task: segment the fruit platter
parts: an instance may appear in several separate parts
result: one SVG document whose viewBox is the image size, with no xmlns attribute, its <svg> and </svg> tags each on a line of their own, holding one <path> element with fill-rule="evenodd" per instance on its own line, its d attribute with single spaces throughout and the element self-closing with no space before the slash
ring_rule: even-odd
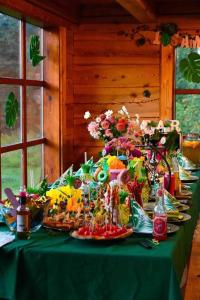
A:
<svg viewBox="0 0 200 300">
<path fill-rule="evenodd" d="M 71 236 L 77 239 L 86 240 L 114 240 L 123 239 L 130 236 L 133 232 L 133 228 L 127 228 L 124 226 L 119 226 L 111 224 L 106 224 L 108 225 L 100 226 L 97 225 L 92 228 L 91 226 L 85 226 L 81 227 L 77 230 L 72 232 Z"/>
</svg>

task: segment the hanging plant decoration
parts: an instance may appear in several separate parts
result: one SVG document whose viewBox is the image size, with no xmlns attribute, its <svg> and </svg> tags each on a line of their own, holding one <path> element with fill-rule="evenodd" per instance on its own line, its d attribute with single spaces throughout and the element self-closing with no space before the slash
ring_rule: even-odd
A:
<svg viewBox="0 0 200 300">
<path fill-rule="evenodd" d="M 197 53 L 193 52 L 189 54 L 188 57 L 181 60 L 179 66 L 180 70 L 183 75 L 184 79 L 185 79 L 190 82 L 200 83 L 200 55 Z"/>
<path fill-rule="evenodd" d="M 14 127 L 16 123 L 17 119 L 17 118 L 19 115 L 19 104 L 17 99 L 14 93 L 12 92 L 10 92 L 7 98 L 5 106 L 5 117 L 6 125 L 10 128 Z"/>
<path fill-rule="evenodd" d="M 143 91 L 143 93 L 144 97 L 149 98 L 150 98 L 151 94 L 151 92 L 147 89 Z"/>
<path fill-rule="evenodd" d="M 29 47 L 30 52 L 30 54 L 29 52 L 31 62 L 33 67 L 37 66 L 43 59 L 44 61 L 45 56 L 41 56 L 40 53 L 40 39 L 38 35 L 32 35 L 30 41 L 30 49 Z"/>
<path fill-rule="evenodd" d="M 173 23 L 166 23 L 162 24 L 158 25 L 160 26 L 153 27 L 146 25 L 141 25 L 136 27 L 132 30 L 129 32 L 122 30 L 118 32 L 118 35 L 122 35 L 126 37 L 129 37 L 132 41 L 133 39 L 138 47 L 142 46 L 146 44 L 158 44 L 162 43 L 164 47 L 165 46 L 172 44 L 173 37 L 177 34 L 178 30 L 178 28 L 177 24 Z M 153 41 L 145 35 L 145 31 L 154 31 L 156 34 L 156 39 L 157 40 Z"/>
<path fill-rule="evenodd" d="M 173 35 L 174 35 L 178 32 L 178 28 L 176 24 L 174 23 L 168 23 L 164 24 L 161 24 L 160 29 L 160 33 L 161 37 L 160 40 L 164 47 L 165 46 L 166 46 L 170 44 L 171 43 L 171 39 Z"/>
</svg>

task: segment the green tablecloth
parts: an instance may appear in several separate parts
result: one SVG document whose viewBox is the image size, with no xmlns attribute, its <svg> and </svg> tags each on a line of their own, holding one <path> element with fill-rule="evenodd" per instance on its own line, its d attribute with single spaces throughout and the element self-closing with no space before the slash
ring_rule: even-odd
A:
<svg viewBox="0 0 200 300">
<path fill-rule="evenodd" d="M 0 249 L 0 299 L 13 300 L 25 300 L 29 299 L 40 300 L 133 300 L 181 300 L 180 282 L 184 268 L 188 260 L 190 252 L 193 233 L 200 208 L 200 184 L 193 184 L 192 188 L 194 192 L 192 202 L 192 206 L 189 212 L 192 216 L 191 220 L 184 223 L 176 234 L 169 236 L 167 241 L 162 242 L 156 247 L 150 250 L 143 248 L 138 244 L 139 236 L 134 235 L 126 240 L 107 243 L 83 241 L 76 240 L 64 233 L 58 232 L 54 232 L 43 229 L 36 233 L 33 233 L 30 240 L 26 241 L 15 241 L 1 248 Z M 1 226 L 0 230 L 5 230 L 5 227 Z"/>
</svg>

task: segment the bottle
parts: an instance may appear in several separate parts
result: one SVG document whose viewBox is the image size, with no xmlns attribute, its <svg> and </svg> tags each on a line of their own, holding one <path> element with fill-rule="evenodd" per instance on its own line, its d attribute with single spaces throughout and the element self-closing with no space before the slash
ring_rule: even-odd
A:
<svg viewBox="0 0 200 300">
<path fill-rule="evenodd" d="M 170 194 L 174 196 L 175 192 L 175 175 L 173 171 L 171 174 L 170 189 L 169 190 Z"/>
<path fill-rule="evenodd" d="M 175 195 L 179 194 L 179 187 L 181 183 L 180 184 L 179 173 L 179 165 L 178 160 L 176 156 L 175 155 L 172 159 L 172 165 L 174 176 L 174 193 Z"/>
<path fill-rule="evenodd" d="M 160 241 L 162 240 L 166 240 L 167 236 L 167 215 L 164 203 L 164 197 L 163 188 L 161 184 L 157 192 L 157 203 L 154 209 L 153 226 L 153 236 L 156 240 Z"/>
<path fill-rule="evenodd" d="M 19 201 L 20 205 L 18 206 L 16 211 L 17 215 L 17 224 L 16 237 L 19 239 L 29 239 L 30 237 L 30 211 L 28 207 L 26 205 L 26 191 L 25 187 L 21 187 L 19 193 Z"/>
<path fill-rule="evenodd" d="M 170 177 L 169 173 L 165 173 L 164 178 L 164 187 L 169 193 L 170 189 L 169 182 L 171 177 Z"/>
</svg>

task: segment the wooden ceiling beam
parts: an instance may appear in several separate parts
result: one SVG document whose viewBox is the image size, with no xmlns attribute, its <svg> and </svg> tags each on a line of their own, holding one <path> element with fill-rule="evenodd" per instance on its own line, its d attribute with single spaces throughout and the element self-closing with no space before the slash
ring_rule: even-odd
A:
<svg viewBox="0 0 200 300">
<path fill-rule="evenodd" d="M 61 9 L 59 5 L 56 5 L 56 0 L 52 1 L 49 1 L 49 4 L 47 4 L 47 0 L 43 1 L 39 0 L 0 0 L 0 11 L 7 14 L 21 18 L 23 18 L 26 20 L 31 21 L 35 20 L 39 26 L 47 25 L 48 26 L 66 26 L 72 23 L 77 23 L 79 18 L 76 18 L 74 10 L 69 11 L 68 7 L 64 7 L 64 0 L 62 1 L 63 5 Z M 75 3 L 79 0 L 73 0 Z"/>
<path fill-rule="evenodd" d="M 141 23 L 155 22 L 156 20 L 156 16 L 153 9 L 146 0 L 115 0 L 122 6 Z"/>
</svg>

